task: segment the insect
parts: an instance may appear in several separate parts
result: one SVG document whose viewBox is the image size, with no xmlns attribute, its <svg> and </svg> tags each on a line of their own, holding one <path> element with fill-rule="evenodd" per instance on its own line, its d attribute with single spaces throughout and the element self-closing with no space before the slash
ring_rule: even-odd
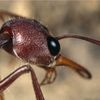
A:
<svg viewBox="0 0 100 100">
<path fill-rule="evenodd" d="M 23 74 L 28 73 L 32 74 L 31 75 L 32 82 L 33 88 L 35 92 L 36 98 L 36 100 L 45 100 L 45 99 L 42 92 L 40 88 L 40 85 L 35 74 L 34 69 L 30 66 L 30 62 L 32 64 L 38 65 L 36 66 L 43 68 L 46 72 L 46 74 L 42 82 L 41 81 L 41 85 L 49 84 L 54 82 L 56 78 L 57 74 L 56 72 L 56 68 L 63 65 L 68 67 L 72 69 L 84 78 L 89 79 L 91 79 L 92 76 L 90 72 L 82 66 L 79 64 L 73 61 L 68 58 L 64 57 L 60 52 L 60 45 L 59 41 L 65 38 L 73 38 L 85 40 L 92 43 L 99 45 L 100 45 L 100 41 L 98 40 L 87 37 L 76 35 L 67 35 L 54 37 L 54 36 L 50 34 L 49 30 L 39 22 L 33 19 L 29 19 L 25 17 L 19 16 L 15 14 L 10 13 L 5 11 L 0 11 L 0 18 L 3 22 L 4 21 L 6 16 L 10 17 L 11 19 L 5 22 L 4 23 L 1 28 L 0 31 L 0 48 L 3 49 L 12 55 L 21 59 L 29 63 L 20 67 L 14 71 L 2 80 L 0 82 L 0 93 L 1 93 L 6 89 L 19 77 Z"/>
</svg>

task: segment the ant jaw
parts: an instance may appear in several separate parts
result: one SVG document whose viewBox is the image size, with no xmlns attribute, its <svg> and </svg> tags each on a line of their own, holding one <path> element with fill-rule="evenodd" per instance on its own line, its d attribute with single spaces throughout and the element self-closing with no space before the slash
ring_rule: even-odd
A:
<svg viewBox="0 0 100 100">
<path fill-rule="evenodd" d="M 69 67 L 75 71 L 81 76 L 84 78 L 89 79 L 93 78 L 92 77 L 91 73 L 86 69 L 80 65 L 73 61 L 67 58 L 62 56 L 63 55 L 59 55 L 57 59 L 56 60 L 56 66 L 64 65 L 65 66 Z"/>
<path fill-rule="evenodd" d="M 75 71 L 81 76 L 84 78 L 89 79 L 93 78 L 92 77 L 91 73 L 86 69 L 82 66 L 71 60 L 67 58 L 62 56 L 63 55 L 59 55 L 56 59 L 56 66 L 64 65 L 69 67 Z M 61 40 L 67 38 L 74 38 L 83 40 L 93 43 L 97 45 L 100 45 L 100 41 L 98 40 L 83 36 L 77 35 L 66 35 L 62 36 L 54 37 L 58 40 Z"/>
</svg>

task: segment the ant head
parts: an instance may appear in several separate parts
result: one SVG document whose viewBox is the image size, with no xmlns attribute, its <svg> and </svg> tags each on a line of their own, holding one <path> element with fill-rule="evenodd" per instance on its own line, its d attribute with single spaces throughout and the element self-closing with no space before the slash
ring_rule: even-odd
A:
<svg viewBox="0 0 100 100">
<path fill-rule="evenodd" d="M 51 54 L 51 55 L 56 56 L 55 63 L 56 61 L 55 66 L 59 66 L 62 65 L 67 66 L 71 68 L 75 71 L 80 75 L 85 78 L 90 79 L 92 77 L 89 71 L 77 63 L 63 56 L 59 53 L 60 51 L 60 46 L 59 41 L 66 38 L 75 38 L 84 40 L 95 44 L 100 45 L 100 41 L 90 38 L 82 36 L 76 35 L 67 35 L 63 36 L 59 36 L 54 38 L 55 37 L 48 37 L 47 40 L 49 50 Z"/>
</svg>

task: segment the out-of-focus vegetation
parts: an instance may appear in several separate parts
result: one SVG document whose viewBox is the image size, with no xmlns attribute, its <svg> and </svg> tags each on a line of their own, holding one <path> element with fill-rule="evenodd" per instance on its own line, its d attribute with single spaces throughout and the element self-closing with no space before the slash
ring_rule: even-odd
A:
<svg viewBox="0 0 100 100">
<path fill-rule="evenodd" d="M 35 1 L 29 0 L 1 0 L 0 3 L 0 9 L 8 11 L 25 16 L 36 19 L 46 26 L 47 26 L 51 33 L 53 33 L 56 37 L 57 35 L 70 34 L 77 34 L 94 38 L 100 40 L 100 2 L 97 0 L 80 0 L 76 1 L 68 0 L 63 1 L 59 0 L 43 0 L 45 1 L 39 0 Z M 64 39 L 64 40 L 60 42 L 62 47 L 61 52 L 63 54 L 84 66 L 88 69 L 89 69 L 93 76 L 92 80 L 86 80 L 80 77 L 70 69 L 66 69 L 63 67 L 61 67 L 57 69 L 58 73 L 58 75 L 57 79 L 54 84 L 45 86 L 42 87 L 43 93 L 46 99 L 47 100 L 96 100 L 100 100 L 100 94 L 99 96 L 100 91 L 100 87 L 99 82 L 100 84 L 100 77 L 99 79 L 100 73 L 100 47 L 83 41 L 82 40 L 70 39 Z M 17 80 L 16 81 L 16 82 L 5 91 L 5 100 L 35 100 L 34 93 L 32 89 L 31 80 L 30 76 L 28 75 L 23 75 L 22 77 Z M 24 64 L 24 63 L 14 57 L 11 56 L 4 51 L 0 49 L 0 73 L 2 78 L 6 76 L 18 67 Z M 41 69 L 36 67 L 37 66 L 33 66 L 38 77 L 39 81 L 43 78 L 45 72 Z"/>
</svg>

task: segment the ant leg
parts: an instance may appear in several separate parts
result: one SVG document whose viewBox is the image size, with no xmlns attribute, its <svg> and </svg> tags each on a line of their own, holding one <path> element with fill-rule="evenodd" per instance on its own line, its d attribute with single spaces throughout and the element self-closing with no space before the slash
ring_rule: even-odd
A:
<svg viewBox="0 0 100 100">
<path fill-rule="evenodd" d="M 10 41 L 10 36 L 9 38 L 8 34 L 0 34 L 0 48 L 2 47 L 7 43 L 8 43 L 9 39 Z M 3 93 L 0 93 L 0 100 L 4 100 L 4 96 Z"/>
<path fill-rule="evenodd" d="M 0 100 L 4 100 L 4 94 L 2 93 L 0 93 Z M 1 79 L 1 78 L 0 77 L 0 79 Z"/>
<path fill-rule="evenodd" d="M 4 100 L 4 98 L 3 94 L 0 94 L 0 100 Z"/>
<path fill-rule="evenodd" d="M 44 98 L 42 92 L 40 88 L 40 86 L 37 79 L 34 71 L 30 65 L 23 65 L 23 66 L 17 69 L 5 78 L 4 79 L 0 81 L 0 93 L 1 93 L 7 88 L 20 76 L 25 73 L 29 73 L 30 72 L 32 80 L 32 84 L 35 92 L 36 98 L 38 100 L 44 100 Z"/>
<path fill-rule="evenodd" d="M 55 68 L 46 68 L 42 67 L 45 69 L 46 73 L 44 78 L 41 82 L 40 85 L 45 85 L 50 84 L 54 82 L 57 76 L 57 72 L 56 72 Z"/>
</svg>

